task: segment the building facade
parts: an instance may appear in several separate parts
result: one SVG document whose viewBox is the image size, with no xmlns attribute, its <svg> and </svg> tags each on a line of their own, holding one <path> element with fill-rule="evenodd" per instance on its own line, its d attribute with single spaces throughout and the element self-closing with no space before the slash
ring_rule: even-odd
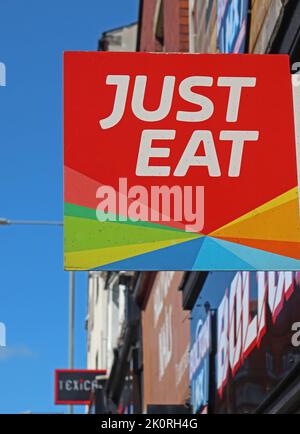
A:
<svg viewBox="0 0 300 434">
<path fill-rule="evenodd" d="M 137 23 L 133 23 L 125 26 L 109 30 L 103 33 L 101 37 L 98 42 L 98 51 L 129 52 L 136 51 L 137 37 Z"/>
<path fill-rule="evenodd" d="M 179 289 L 184 273 L 166 272 L 157 272 L 148 296 L 144 303 L 142 314 L 143 360 L 143 408 L 146 413 L 156 408 L 166 409 L 171 406 L 181 406 L 184 412 L 184 407 L 189 408 L 189 390 L 188 369 L 189 347 L 189 314 L 183 310 Z"/>
<path fill-rule="evenodd" d="M 138 43 L 138 51 L 157 52 L 189 52 L 189 7 L 188 0 L 141 0 L 140 5 L 139 32 Z"/>
</svg>

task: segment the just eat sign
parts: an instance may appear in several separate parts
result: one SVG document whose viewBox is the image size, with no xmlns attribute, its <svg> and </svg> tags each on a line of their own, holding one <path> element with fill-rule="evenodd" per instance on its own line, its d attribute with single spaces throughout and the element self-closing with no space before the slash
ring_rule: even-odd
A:
<svg viewBox="0 0 300 434">
<path fill-rule="evenodd" d="M 300 262 L 300 239 L 295 136 L 292 89 L 288 55 L 228 55 L 80 52 L 65 53 L 64 64 L 65 264 L 65 269 L 146 270 L 280 270 L 298 269 Z"/>
</svg>

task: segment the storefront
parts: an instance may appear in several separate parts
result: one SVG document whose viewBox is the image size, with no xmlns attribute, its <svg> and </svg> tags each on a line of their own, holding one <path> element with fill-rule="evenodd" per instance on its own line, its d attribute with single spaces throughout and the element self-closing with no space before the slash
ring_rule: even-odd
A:
<svg viewBox="0 0 300 434">
<path fill-rule="evenodd" d="M 300 407 L 299 387 L 300 353 L 300 318 L 299 314 L 300 298 L 300 272 L 213 272 L 207 274 L 202 287 L 189 288 L 188 279 L 183 290 L 185 295 L 199 292 L 191 310 L 191 341 L 190 364 L 191 401 L 194 412 L 227 413 L 279 412 L 296 412 Z"/>
</svg>

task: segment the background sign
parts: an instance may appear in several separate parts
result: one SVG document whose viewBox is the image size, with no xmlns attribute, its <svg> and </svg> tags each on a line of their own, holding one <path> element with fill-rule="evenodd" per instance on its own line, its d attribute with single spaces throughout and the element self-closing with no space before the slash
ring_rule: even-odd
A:
<svg viewBox="0 0 300 434">
<path fill-rule="evenodd" d="M 259 272 L 221 272 L 208 274 L 192 313 L 193 322 L 206 317 L 208 307 L 215 312 L 216 326 L 212 336 L 215 343 L 213 354 L 215 373 L 210 372 L 210 384 L 215 390 L 214 396 L 210 397 L 211 411 L 215 413 L 252 413 L 283 380 L 300 361 L 299 317 L 300 289 L 300 272 Z M 191 332 L 193 337 L 193 328 Z"/>
<path fill-rule="evenodd" d="M 201 315 L 202 311 L 199 308 L 200 298 L 196 302 L 191 314 L 191 339 L 190 362 L 190 374 L 191 396 L 191 405 L 192 403 L 194 413 L 201 413 L 208 406 L 209 394 L 209 367 L 211 347 L 211 313 L 206 314 L 205 318 Z"/>
<path fill-rule="evenodd" d="M 99 386 L 99 382 L 95 380 L 97 376 L 106 376 L 106 371 L 100 370 L 55 370 L 55 404 L 66 404 L 71 405 L 82 404 L 80 405 L 90 404 L 91 396 L 94 390 Z M 103 378 L 103 387 L 106 380 L 104 377 Z"/>
<path fill-rule="evenodd" d="M 243 53 L 245 49 L 247 26 L 247 20 L 249 0 L 218 0 L 217 7 L 217 45 L 221 53 Z"/>
<path fill-rule="evenodd" d="M 159 405 L 180 404 L 184 404 L 189 393 L 189 378 L 188 374 L 189 346 L 189 312 L 183 310 L 181 293 L 177 290 L 183 278 L 183 273 L 165 272 L 159 272 L 156 276 L 148 301 L 142 313 L 142 327 L 144 347 L 143 349 L 144 359 L 143 369 L 144 387 L 144 409 L 146 410 L 148 405 L 154 404 Z"/>
<path fill-rule="evenodd" d="M 94 269 L 117 270 L 285 270 L 298 269 L 300 264 L 300 234 L 292 90 L 288 55 L 227 55 L 76 52 L 65 54 L 64 66 L 65 226 L 65 268 L 76 270 Z"/>
</svg>

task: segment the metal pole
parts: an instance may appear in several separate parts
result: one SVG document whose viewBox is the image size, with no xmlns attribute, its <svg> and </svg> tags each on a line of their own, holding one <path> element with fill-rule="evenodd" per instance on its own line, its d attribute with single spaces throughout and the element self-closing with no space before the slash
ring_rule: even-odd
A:
<svg viewBox="0 0 300 434">
<path fill-rule="evenodd" d="M 30 220 L 10 220 L 2 218 L 0 218 L 0 225 L 31 225 L 38 226 L 36 225 L 47 226 L 63 226 L 64 223 L 61 221 L 50 221 Z"/>
<path fill-rule="evenodd" d="M 70 270 L 69 275 L 69 369 L 73 369 L 74 367 L 74 328 L 75 306 L 75 272 Z M 73 414 L 73 406 L 69 404 L 69 414 Z"/>
</svg>

